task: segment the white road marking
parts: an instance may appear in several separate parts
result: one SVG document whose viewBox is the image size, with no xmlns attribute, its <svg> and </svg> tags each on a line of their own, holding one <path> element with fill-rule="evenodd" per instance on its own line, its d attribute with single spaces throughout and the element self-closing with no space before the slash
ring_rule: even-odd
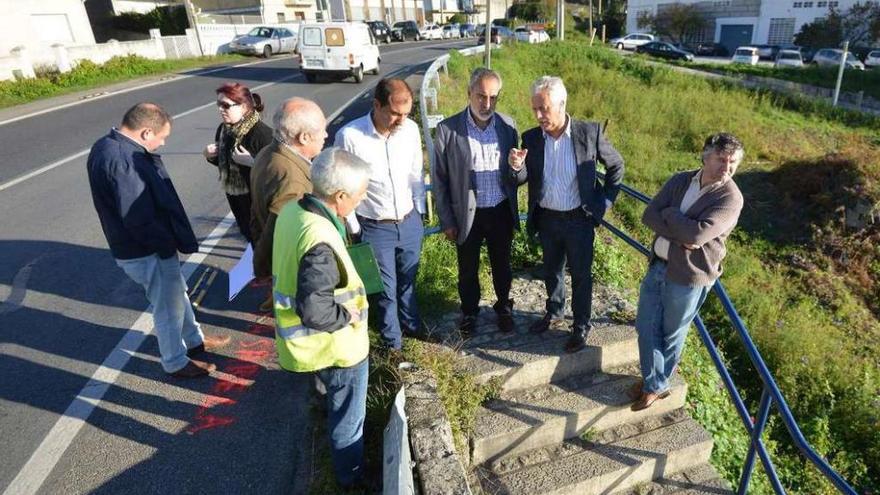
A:
<svg viewBox="0 0 880 495">
<path fill-rule="evenodd" d="M 152 315 L 145 310 L 137 319 L 70 404 L 4 492 L 4 495 L 18 495 L 33 494 L 37 492 L 110 387 L 114 383 L 132 356 L 141 345 L 153 327 Z M 181 270 L 185 279 L 189 279 L 199 265 L 207 256 L 234 223 L 234 216 L 230 212 L 200 245 L 198 252 L 189 256 L 182 266 Z"/>
</svg>

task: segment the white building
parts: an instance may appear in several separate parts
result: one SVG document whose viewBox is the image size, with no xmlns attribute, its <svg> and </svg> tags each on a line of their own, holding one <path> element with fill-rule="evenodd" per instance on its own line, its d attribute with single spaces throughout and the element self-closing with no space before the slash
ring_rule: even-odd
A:
<svg viewBox="0 0 880 495">
<path fill-rule="evenodd" d="M 52 45 L 56 44 L 73 45 L 94 44 L 95 40 L 89 20 L 82 0 L 42 0 L 38 1 L 0 0 L 0 12 L 4 12 L 0 19 L 0 57 L 8 56 L 13 48 L 20 47 L 26 48 L 32 61 L 38 65 L 54 61 Z"/>
<path fill-rule="evenodd" d="M 795 34 L 799 32 L 802 26 L 826 15 L 830 6 L 844 11 L 854 4 L 856 0 L 683 0 L 673 2 L 666 0 L 628 0 L 626 32 L 638 32 L 637 20 L 642 11 L 655 15 L 666 6 L 674 3 L 695 4 L 709 21 L 709 25 L 699 41 L 713 41 L 723 44 L 730 50 L 742 45 L 757 44 L 782 45 L 792 43 Z"/>
</svg>

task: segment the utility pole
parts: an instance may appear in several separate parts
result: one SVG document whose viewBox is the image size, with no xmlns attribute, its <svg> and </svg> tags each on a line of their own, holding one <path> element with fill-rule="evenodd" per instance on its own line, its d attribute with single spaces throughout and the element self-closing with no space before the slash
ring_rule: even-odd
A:
<svg viewBox="0 0 880 495">
<path fill-rule="evenodd" d="M 598 12 L 599 20 L 601 24 L 601 40 L 603 45 L 605 42 L 605 28 L 606 30 L 605 22 L 603 16 L 603 9 L 602 4 L 603 4 L 602 0 L 599 0 L 599 5 Z"/>
<path fill-rule="evenodd" d="M 204 49 L 202 43 L 200 34 L 192 4 L 190 0 L 185 0 L 184 4 L 190 27 L 195 31 L 198 44 L 199 48 L 200 55 L 204 56 Z"/>
<path fill-rule="evenodd" d="M 843 47 L 843 51 L 839 67 L 836 84 L 833 96 L 833 101 L 832 105 L 837 106 L 840 91 L 847 57 L 848 57 L 848 46 L 849 42 L 845 40 Z"/>
<path fill-rule="evenodd" d="M 557 0 L 557 40 L 564 40 L 564 13 L 565 9 L 564 4 L 564 0 Z"/>
<path fill-rule="evenodd" d="M 491 28 L 491 0 L 486 0 L 486 23 L 484 33 L 485 47 L 484 60 L 484 64 L 487 69 L 491 69 L 491 45 L 492 41 Z"/>
</svg>

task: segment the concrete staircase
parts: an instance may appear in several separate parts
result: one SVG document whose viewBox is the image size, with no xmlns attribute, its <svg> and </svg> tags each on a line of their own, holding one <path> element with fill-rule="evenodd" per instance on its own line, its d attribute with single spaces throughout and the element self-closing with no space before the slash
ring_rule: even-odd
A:
<svg viewBox="0 0 880 495">
<path fill-rule="evenodd" d="M 475 335 L 461 344 L 462 368 L 482 382 L 497 380 L 502 390 L 499 397 L 482 406 L 469 442 L 472 487 L 476 493 L 540 495 L 547 494 L 718 494 L 733 493 L 708 463 L 713 445 L 712 437 L 684 411 L 687 386 L 679 376 L 674 377 L 670 396 L 639 412 L 631 412 L 628 391 L 639 378 L 636 333 L 632 326 L 615 323 L 607 316 L 623 303 L 599 300 L 607 291 L 597 288 L 594 306 L 594 329 L 589 333 L 587 349 L 569 355 L 562 350 L 569 332 L 551 330 L 542 335 L 528 334 L 528 326 L 543 314 L 543 284 L 537 280 L 517 279 L 514 283 L 517 330 L 509 335 L 498 333 L 491 307 L 483 307 Z"/>
</svg>

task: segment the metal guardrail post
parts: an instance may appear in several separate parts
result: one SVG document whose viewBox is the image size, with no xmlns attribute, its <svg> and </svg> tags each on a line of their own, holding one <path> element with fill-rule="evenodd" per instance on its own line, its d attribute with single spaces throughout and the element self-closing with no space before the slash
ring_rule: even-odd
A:
<svg viewBox="0 0 880 495">
<path fill-rule="evenodd" d="M 761 442 L 761 437 L 766 426 L 771 403 L 770 395 L 766 386 L 763 388 L 761 398 L 755 425 L 751 435 L 751 444 L 744 465 L 738 490 L 738 495 L 746 495 L 753 470 L 757 445 Z M 785 493 L 784 489 L 775 475 L 775 469 L 767 469 L 766 471 L 771 477 L 776 478 L 774 485 L 774 490 L 778 493 Z"/>
</svg>

